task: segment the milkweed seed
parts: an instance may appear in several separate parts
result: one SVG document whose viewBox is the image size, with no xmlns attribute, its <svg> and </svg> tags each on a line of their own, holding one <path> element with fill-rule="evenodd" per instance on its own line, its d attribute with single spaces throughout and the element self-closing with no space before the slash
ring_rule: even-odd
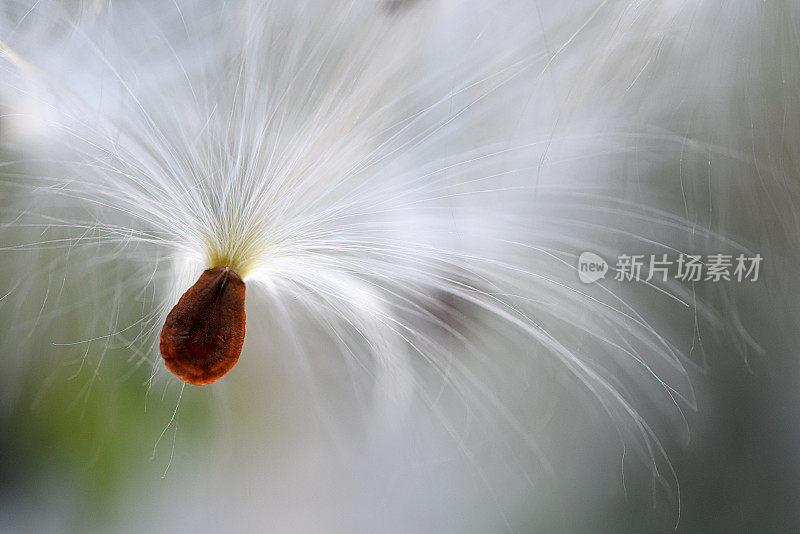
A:
<svg viewBox="0 0 800 534">
<path fill-rule="evenodd" d="M 195 385 L 201 385 L 213 382 L 229 371 L 237 362 L 243 345 L 245 332 L 245 284 L 236 272 L 228 267 L 221 266 L 205 270 L 195 284 L 182 296 L 166 318 L 160 337 L 160 351 L 168 369 L 182 380 Z"/>
</svg>

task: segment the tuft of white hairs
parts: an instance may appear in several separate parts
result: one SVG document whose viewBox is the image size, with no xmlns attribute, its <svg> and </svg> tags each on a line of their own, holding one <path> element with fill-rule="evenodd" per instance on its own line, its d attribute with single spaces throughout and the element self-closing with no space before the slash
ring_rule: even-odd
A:
<svg viewBox="0 0 800 534">
<path fill-rule="evenodd" d="M 286 419 L 336 443 L 289 456 L 324 473 L 288 470 L 299 503 L 314 484 L 350 513 L 346 521 L 325 507 L 274 512 L 276 526 L 310 532 L 327 520 L 330 531 L 432 529 L 437 520 L 449 531 L 520 531 L 553 498 L 548 489 L 574 468 L 560 452 L 572 439 L 589 443 L 604 428 L 605 472 L 622 473 L 635 457 L 679 517 L 679 480 L 646 413 L 661 421 L 662 433 L 688 438 L 683 412 L 698 408 L 690 376 L 705 369 L 704 352 L 725 337 L 745 356 L 762 350 L 738 315 L 732 286 L 699 288 L 676 282 L 581 284 L 576 269 L 578 254 L 591 250 L 610 261 L 621 253 L 768 252 L 775 263 L 792 254 L 759 238 L 778 221 L 780 240 L 796 245 L 796 124 L 779 118 L 798 109 L 797 43 L 789 38 L 798 9 L 785 3 L 574 0 L 568 3 L 315 1 L 231 2 L 6 2 L 0 10 L 0 185 L 3 337 L 2 404 L 13 408 L 22 395 L 20 379 L 31 359 L 72 361 L 89 394 L 106 356 L 124 347 L 132 367 L 152 367 L 150 384 L 177 385 L 161 364 L 156 338 L 165 315 L 204 268 L 229 264 L 247 283 L 247 335 L 241 361 L 228 376 L 208 388 L 221 405 L 244 390 L 255 407 L 244 418 L 254 425 L 272 383 L 283 382 L 305 404 L 287 408 Z M 393 523 L 401 512 L 449 492 L 455 495 L 450 505 Z M 276 470 L 265 458 L 250 475 L 264 495 Z M 440 455 L 445 466 L 433 484 L 415 470 Z M 237 463 L 221 476 L 229 488 L 249 469 Z M 243 526 L 258 514 L 238 508 Z M 69 329 L 59 322 L 79 314 Z"/>
</svg>

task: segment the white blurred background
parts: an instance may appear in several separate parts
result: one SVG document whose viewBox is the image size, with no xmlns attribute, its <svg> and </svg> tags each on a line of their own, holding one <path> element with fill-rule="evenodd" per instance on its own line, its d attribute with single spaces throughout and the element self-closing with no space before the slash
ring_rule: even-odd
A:
<svg viewBox="0 0 800 534">
<path fill-rule="evenodd" d="M 798 255 L 800 47 L 796 30 L 800 8 L 786 2 L 710 1 L 427 2 L 246 3 L 184 2 L 8 2 L 0 8 L 0 338 L 0 530 L 11 532 L 794 532 L 800 525 L 798 434 Z M 391 155 L 370 181 L 373 190 L 410 191 L 424 175 L 448 184 L 430 212 L 410 210 L 392 223 L 406 239 L 480 258 L 444 273 L 490 295 L 501 295 L 547 332 L 554 344 L 537 341 L 451 287 L 414 297 L 437 321 L 393 311 L 436 350 L 432 365 L 391 334 L 350 359 L 332 333 L 347 331 L 319 320 L 313 297 L 275 289 L 267 276 L 248 282 L 247 337 L 241 360 L 225 378 L 207 387 L 186 387 L 164 370 L 154 343 L 163 309 L 187 285 L 186 262 L 167 247 L 134 239 L 134 218 L 59 192 L 106 183 L 63 163 L 88 156 L 76 147 L 73 97 L 81 99 L 81 127 L 113 122 L 123 148 L 133 122 L 129 90 L 150 110 L 164 110 L 163 123 L 192 116 L 191 83 L 227 87 L 238 46 L 271 65 L 303 65 L 306 54 L 321 66 L 304 80 L 319 100 L 353 80 L 353 92 L 373 98 L 337 122 L 300 98 L 287 98 L 289 128 L 312 135 L 317 125 L 332 140 L 358 130 L 364 153 L 379 145 Z M 648 285 L 610 280 L 589 287 L 576 280 L 577 255 L 589 249 L 610 261 L 621 253 L 757 253 L 765 257 L 759 282 Z M 236 34 L 249 21 L 270 27 L 266 46 Z M 129 237 L 104 241 L 96 229 L 110 223 L 131 229 Z M 260 82 L 281 86 L 286 73 L 269 71 Z M 355 286 L 353 298 L 368 308 L 372 294 Z M 360 67 L 337 79 L 336 61 Z M 571 367 L 553 348 L 556 344 L 579 362 Z"/>
</svg>

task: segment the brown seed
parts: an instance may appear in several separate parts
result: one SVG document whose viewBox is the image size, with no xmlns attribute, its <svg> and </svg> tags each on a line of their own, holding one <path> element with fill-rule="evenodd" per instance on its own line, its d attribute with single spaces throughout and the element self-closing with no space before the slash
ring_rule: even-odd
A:
<svg viewBox="0 0 800 534">
<path fill-rule="evenodd" d="M 160 337 L 160 351 L 168 369 L 185 382 L 197 385 L 208 384 L 218 379 L 230 370 L 238 360 L 243 345 L 245 332 L 245 284 L 236 272 L 227 267 L 220 266 L 205 270 L 197 281 L 182 297 L 166 318 Z"/>
</svg>

